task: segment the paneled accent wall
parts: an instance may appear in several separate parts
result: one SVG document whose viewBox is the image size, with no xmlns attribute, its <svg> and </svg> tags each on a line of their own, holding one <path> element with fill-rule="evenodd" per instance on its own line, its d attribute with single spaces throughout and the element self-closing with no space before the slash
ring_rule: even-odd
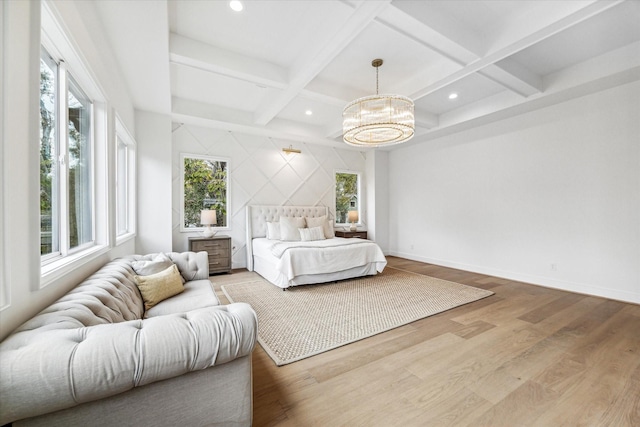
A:
<svg viewBox="0 0 640 427">
<path fill-rule="evenodd" d="M 174 123 L 172 138 L 173 178 L 172 193 L 173 222 L 172 227 L 174 252 L 187 250 L 187 238 L 198 234 L 180 232 L 180 153 L 216 156 L 230 159 L 229 230 L 219 232 L 232 237 L 233 255 L 233 268 L 246 267 L 245 216 L 245 206 L 254 204 L 277 205 L 328 205 L 332 218 L 335 214 L 334 177 L 335 170 L 348 170 L 361 173 L 364 179 L 366 158 L 364 152 L 303 143 L 292 143 L 293 147 L 301 150 L 302 154 L 286 154 L 281 149 L 290 146 L 290 142 L 271 138 L 237 133 L 189 125 Z M 367 194 L 363 178 L 362 196 Z"/>
</svg>

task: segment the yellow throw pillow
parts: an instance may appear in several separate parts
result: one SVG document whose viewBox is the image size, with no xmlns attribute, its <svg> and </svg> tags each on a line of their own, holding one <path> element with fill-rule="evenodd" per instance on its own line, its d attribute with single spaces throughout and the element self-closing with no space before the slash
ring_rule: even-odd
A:
<svg viewBox="0 0 640 427">
<path fill-rule="evenodd" d="M 181 278 L 181 276 L 175 264 L 170 267 L 158 273 L 145 276 L 135 276 L 136 282 L 142 296 L 144 303 L 145 311 L 162 301 L 178 294 L 184 291 L 184 287 Z"/>
</svg>

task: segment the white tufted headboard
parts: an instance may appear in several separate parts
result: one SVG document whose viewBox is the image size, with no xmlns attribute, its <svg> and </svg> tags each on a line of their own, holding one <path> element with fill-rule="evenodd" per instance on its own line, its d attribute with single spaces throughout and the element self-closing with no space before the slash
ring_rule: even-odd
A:
<svg viewBox="0 0 640 427">
<path fill-rule="evenodd" d="M 266 237 L 267 222 L 271 222 L 278 221 L 281 216 L 286 217 L 319 217 L 325 215 L 329 215 L 328 207 L 324 206 L 266 206 L 247 206 L 246 217 L 246 237 L 247 259 L 247 269 L 253 272 L 253 262 L 252 239 L 259 237 Z"/>
</svg>

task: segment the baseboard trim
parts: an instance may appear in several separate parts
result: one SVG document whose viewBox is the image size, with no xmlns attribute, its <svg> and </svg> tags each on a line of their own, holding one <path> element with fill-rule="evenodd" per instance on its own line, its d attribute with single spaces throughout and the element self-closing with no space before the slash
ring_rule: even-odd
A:
<svg viewBox="0 0 640 427">
<path fill-rule="evenodd" d="M 610 289 L 548 277 L 532 275 L 469 264 L 420 256 L 415 254 L 407 253 L 396 251 L 389 251 L 389 255 L 421 262 L 492 276 L 539 286 L 562 290 L 576 293 L 616 300 L 628 303 L 640 304 L 640 294 L 631 292 Z"/>
</svg>

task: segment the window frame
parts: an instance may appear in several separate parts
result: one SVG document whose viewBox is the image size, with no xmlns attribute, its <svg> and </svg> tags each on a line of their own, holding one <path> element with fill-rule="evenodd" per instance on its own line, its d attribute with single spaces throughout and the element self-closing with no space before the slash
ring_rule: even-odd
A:
<svg viewBox="0 0 640 427">
<path fill-rule="evenodd" d="M 116 120 L 114 145 L 114 232 L 117 246 L 135 237 L 137 228 L 136 219 L 136 167 L 137 143 L 116 113 Z M 126 200 L 125 213 L 127 226 L 125 231 L 120 233 L 119 220 L 120 213 L 118 212 L 120 196 L 119 189 L 123 188 L 119 184 L 120 169 L 119 162 L 119 153 L 120 141 L 126 148 L 125 157 L 126 168 L 125 175 L 125 194 L 124 199 Z"/>
<path fill-rule="evenodd" d="M 335 221 L 336 226 L 348 226 L 352 224 L 348 222 L 338 222 L 337 191 L 337 174 L 349 174 L 357 176 L 357 196 L 358 204 L 357 208 L 358 214 L 358 221 L 355 225 L 363 225 L 362 218 L 363 193 L 362 190 L 362 173 L 358 171 L 341 169 L 336 169 L 333 174 L 334 186 L 333 196 L 334 200 L 335 217 Z"/>
<path fill-rule="evenodd" d="M 95 159 L 95 127 L 93 101 L 82 89 L 66 66 L 64 60 L 55 58 L 44 46 L 40 55 L 48 55 L 57 65 L 57 72 L 55 88 L 57 104 L 55 126 L 55 159 L 57 172 L 53 186 L 53 196 L 57 201 L 52 209 L 52 217 L 55 217 L 56 225 L 52 224 L 52 241 L 58 240 L 58 247 L 50 253 L 41 256 L 41 263 L 43 267 L 60 259 L 91 248 L 96 244 L 95 225 L 96 221 L 95 196 L 95 176 L 96 172 Z M 68 124 L 69 120 L 69 95 L 74 96 L 71 90 L 71 85 L 75 86 L 74 90 L 84 96 L 89 101 L 88 110 L 88 130 L 86 142 L 89 148 L 87 159 L 89 166 L 89 187 L 88 202 L 86 206 L 90 211 L 90 223 L 87 228 L 90 235 L 83 241 L 72 247 L 70 235 L 70 212 L 69 207 L 71 202 L 70 185 L 70 168 L 71 159 L 69 153 L 70 149 Z"/>
<path fill-rule="evenodd" d="M 90 138 L 90 159 L 91 169 L 89 174 L 91 182 L 90 190 L 91 210 L 91 241 L 67 250 L 68 236 L 60 254 L 45 259 L 41 257 L 40 270 L 40 281 L 32 284 L 32 289 L 39 290 L 61 278 L 88 262 L 107 252 L 109 248 L 109 184 L 107 178 L 109 166 L 106 99 L 93 73 L 86 65 L 72 40 L 67 34 L 57 18 L 57 13 L 47 1 L 42 1 L 41 6 L 41 48 L 46 52 L 71 75 L 76 85 L 91 102 L 88 138 Z M 57 114 L 60 116 L 62 102 L 66 106 L 68 93 L 66 90 L 63 95 L 58 97 Z M 68 227 L 66 214 L 58 221 Z M 66 111 L 61 123 L 68 122 Z M 60 177 L 59 181 L 63 183 L 68 179 Z M 68 163 L 68 155 L 63 160 Z M 62 236 L 68 233 L 58 232 Z M 61 126 L 57 126 L 60 133 Z M 60 191 L 66 191 L 66 187 Z"/>
<path fill-rule="evenodd" d="M 231 229 L 230 222 L 231 203 L 230 190 L 230 183 L 231 163 L 229 158 L 225 157 L 214 156 L 198 154 L 180 153 L 180 226 L 179 228 L 180 232 L 200 232 L 207 228 L 203 226 L 197 227 L 185 227 L 185 193 L 184 189 L 185 181 L 184 177 L 185 171 L 185 159 L 190 158 L 204 160 L 224 162 L 226 163 L 226 169 L 227 173 L 226 178 L 226 197 L 225 206 L 226 204 L 225 226 L 210 226 L 217 231 L 227 231 Z"/>
</svg>

